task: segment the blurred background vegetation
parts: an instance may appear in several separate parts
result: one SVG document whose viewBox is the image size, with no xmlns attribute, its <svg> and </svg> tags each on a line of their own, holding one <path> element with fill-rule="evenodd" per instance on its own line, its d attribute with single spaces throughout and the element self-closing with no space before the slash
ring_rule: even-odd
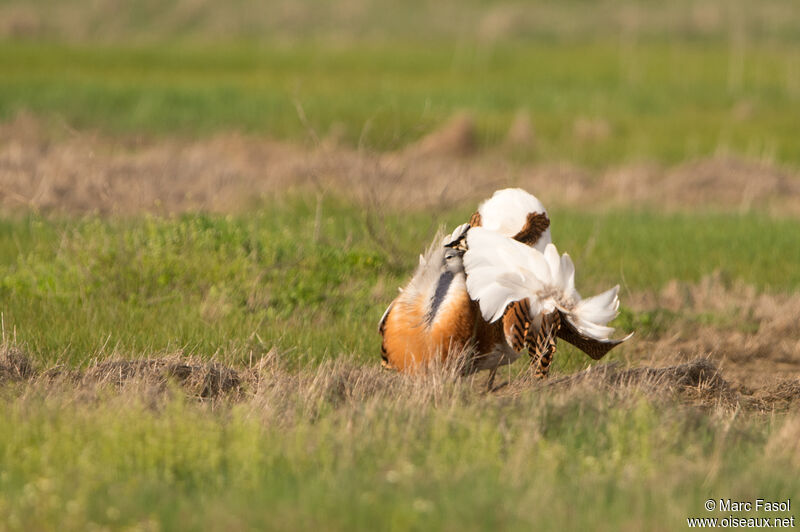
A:
<svg viewBox="0 0 800 532">
<path fill-rule="evenodd" d="M 570 1 L 553 3 L 457 1 L 396 3 L 356 0 L 341 2 L 296 1 L 218 3 L 209 1 L 131 2 L 73 0 L 64 2 L 0 2 L 0 119 L 27 110 L 58 125 L 128 134 L 206 135 L 223 130 L 247 131 L 284 139 L 309 140 L 309 130 L 350 144 L 380 149 L 400 148 L 439 126 L 455 112 L 466 110 L 474 116 L 480 146 L 501 144 L 515 119 L 528 121 L 537 142 L 513 155 L 524 160 L 565 160 L 590 166 L 640 160 L 669 163 L 725 151 L 795 166 L 800 160 L 800 139 L 795 130 L 800 101 L 800 14 L 791 0 L 757 2 L 712 0 L 702 2 Z"/>
<path fill-rule="evenodd" d="M 800 497 L 799 381 L 800 191 L 800 12 L 796 0 L 568 0 L 560 2 L 300 0 L 0 0 L 0 530 L 60 530 L 419 530 L 683 530 L 689 516 L 717 516 L 701 508 L 707 498 L 786 500 Z M 465 222 L 481 196 L 508 184 L 527 186 L 551 207 L 554 241 L 576 261 L 578 287 L 585 296 L 620 282 L 622 307 L 614 326 L 638 334 L 607 357 L 622 367 L 663 366 L 702 356 L 725 369 L 713 386 L 590 381 L 583 387 L 538 386 L 524 380 L 525 358 L 503 375 L 513 384 L 498 394 L 484 394 L 483 382 L 379 373 L 378 320 L 439 226 Z M 242 378 L 241 390 L 203 398 L 164 374 L 123 375 L 137 360 L 194 364 L 200 373 L 220 375 L 217 361 Z M 419 155 L 414 144 L 465 112 L 476 144 L 468 152 Z M 556 379 L 593 363 L 562 343 L 553 368 Z M 381 203 L 368 193 L 389 181 L 409 198 Z"/>
</svg>

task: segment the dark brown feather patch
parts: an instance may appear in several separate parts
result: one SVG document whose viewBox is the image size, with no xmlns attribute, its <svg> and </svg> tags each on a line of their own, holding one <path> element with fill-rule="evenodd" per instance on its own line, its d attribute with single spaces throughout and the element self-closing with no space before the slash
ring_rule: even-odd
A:
<svg viewBox="0 0 800 532">
<path fill-rule="evenodd" d="M 471 217 L 469 221 L 469 225 L 472 227 L 478 227 L 482 225 L 482 218 L 479 212 L 476 211 Z"/>
<path fill-rule="evenodd" d="M 551 222 L 545 213 L 529 213 L 526 222 L 521 231 L 516 234 L 513 238 L 518 241 L 533 247 L 541 236 L 548 228 Z"/>
<path fill-rule="evenodd" d="M 558 337 L 568 342 L 581 350 L 594 360 L 598 360 L 604 357 L 610 350 L 625 340 L 611 340 L 601 341 L 590 338 L 580 333 L 567 319 L 562 316 L 561 323 L 561 327 L 558 332 Z"/>
<path fill-rule="evenodd" d="M 394 304 L 394 300 L 389 306 L 383 316 L 379 324 L 378 331 L 382 338 L 381 345 L 381 357 L 382 361 L 381 364 L 383 367 L 390 368 L 385 342 L 385 336 L 386 322 Z"/>
</svg>

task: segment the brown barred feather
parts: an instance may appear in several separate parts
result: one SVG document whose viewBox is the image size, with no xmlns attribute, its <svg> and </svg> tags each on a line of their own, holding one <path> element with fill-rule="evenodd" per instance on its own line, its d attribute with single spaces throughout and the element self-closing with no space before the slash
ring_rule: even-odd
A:
<svg viewBox="0 0 800 532">
<path fill-rule="evenodd" d="M 541 325 L 538 330 L 529 329 L 529 333 L 526 340 L 529 353 L 531 356 L 531 362 L 534 367 L 534 376 L 539 379 L 543 379 L 548 376 L 551 363 L 556 350 L 557 335 L 561 324 L 560 312 L 553 312 L 553 313 L 541 315 Z"/>
<path fill-rule="evenodd" d="M 475 354 L 464 373 L 469 374 L 482 369 L 495 369 L 499 366 L 512 363 L 519 355 L 512 352 L 508 347 L 506 335 L 503 328 L 502 320 L 490 323 L 483 319 L 477 302 L 473 302 L 475 319 Z"/>
<path fill-rule="evenodd" d="M 545 213 L 529 213 L 525 226 L 512 238 L 530 246 L 534 246 L 541 236 L 548 228 L 551 222 Z"/>
<path fill-rule="evenodd" d="M 517 352 L 521 351 L 525 345 L 525 338 L 528 333 L 530 325 L 530 319 L 529 315 L 530 309 L 529 301 L 526 299 L 514 302 L 508 305 L 502 318 L 503 328 L 507 343 Z"/>
<path fill-rule="evenodd" d="M 479 212 L 476 211 L 471 217 L 469 221 L 469 225 L 472 227 L 478 227 L 482 225 L 482 218 Z"/>
</svg>

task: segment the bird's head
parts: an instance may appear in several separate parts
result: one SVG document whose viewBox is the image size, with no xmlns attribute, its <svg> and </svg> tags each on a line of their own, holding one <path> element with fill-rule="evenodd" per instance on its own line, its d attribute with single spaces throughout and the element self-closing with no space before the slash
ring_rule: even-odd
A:
<svg viewBox="0 0 800 532">
<path fill-rule="evenodd" d="M 462 255 L 467 249 L 466 236 L 470 228 L 470 224 L 462 224 L 450 235 L 444 239 L 443 245 L 446 251 L 449 250 L 460 251 Z"/>
<path fill-rule="evenodd" d="M 463 260 L 464 250 L 451 247 L 446 247 L 444 251 L 443 262 L 443 269 L 455 273 L 459 273 L 464 271 Z"/>
</svg>

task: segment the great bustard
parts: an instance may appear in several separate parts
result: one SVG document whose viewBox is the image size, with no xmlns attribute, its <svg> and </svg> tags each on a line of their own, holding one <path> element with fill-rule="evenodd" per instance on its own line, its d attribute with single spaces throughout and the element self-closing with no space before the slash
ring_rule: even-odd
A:
<svg viewBox="0 0 800 532">
<path fill-rule="evenodd" d="M 409 373 L 430 362 L 444 360 L 455 353 L 465 353 L 463 372 L 469 373 L 484 369 L 491 370 L 490 385 L 498 367 L 516 360 L 524 348 L 528 348 L 535 377 L 547 377 L 558 337 L 573 344 L 595 360 L 603 357 L 610 349 L 627 339 L 610 340 L 613 329 L 606 325 L 618 313 L 617 287 L 595 297 L 582 301 L 574 287 L 574 267 L 568 255 L 559 256 L 551 240 L 547 211 L 536 197 L 520 189 L 503 189 L 482 203 L 468 224 L 463 224 L 445 238 L 438 236 L 423 256 L 411 280 L 387 309 L 380 321 L 379 330 L 383 337 L 382 356 L 384 365 Z"/>
</svg>

